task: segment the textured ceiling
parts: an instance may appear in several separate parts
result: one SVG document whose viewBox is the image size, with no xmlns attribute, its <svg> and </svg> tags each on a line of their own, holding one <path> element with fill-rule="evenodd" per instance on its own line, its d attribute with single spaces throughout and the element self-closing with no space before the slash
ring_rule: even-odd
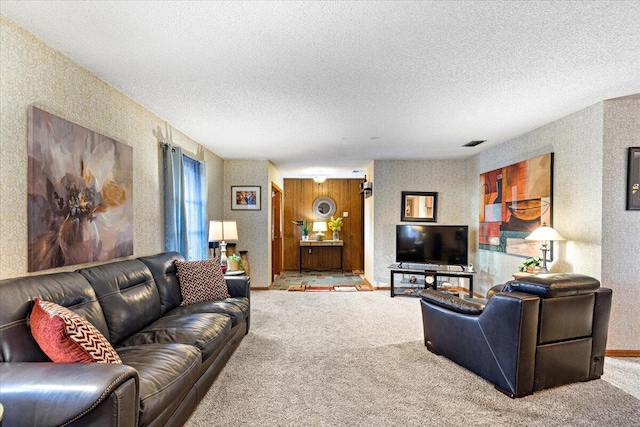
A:
<svg viewBox="0 0 640 427">
<path fill-rule="evenodd" d="M 270 159 L 285 177 L 317 175 L 352 176 L 375 159 L 464 158 L 602 100 L 640 92 L 640 2 L 509 2 L 356 2 L 48 1 L 1 1 L 0 12 L 224 158 Z M 460 148 L 474 138 L 488 141 L 476 148 Z"/>
</svg>

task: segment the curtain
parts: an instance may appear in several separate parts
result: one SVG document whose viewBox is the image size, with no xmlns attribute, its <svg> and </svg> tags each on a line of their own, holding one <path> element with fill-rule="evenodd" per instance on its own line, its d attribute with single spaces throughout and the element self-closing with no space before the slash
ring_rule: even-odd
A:
<svg viewBox="0 0 640 427">
<path fill-rule="evenodd" d="M 188 249 L 185 257 L 190 260 L 202 260 L 208 258 L 208 243 L 206 201 L 207 196 L 206 175 L 206 164 L 183 155 L 184 174 L 185 186 L 185 196 L 184 198 L 186 215 L 185 218 L 187 233 Z"/>
<path fill-rule="evenodd" d="M 178 252 L 186 257 L 188 252 L 188 248 L 185 215 L 186 217 L 184 198 L 185 190 L 183 160 L 182 148 L 178 147 L 174 147 L 168 144 L 163 144 L 164 160 L 163 158 L 164 182 L 164 250 Z"/>
</svg>

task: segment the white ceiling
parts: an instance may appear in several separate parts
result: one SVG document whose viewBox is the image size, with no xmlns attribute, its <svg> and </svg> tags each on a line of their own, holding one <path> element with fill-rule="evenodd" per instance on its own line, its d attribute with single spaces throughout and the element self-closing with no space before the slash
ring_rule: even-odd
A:
<svg viewBox="0 0 640 427">
<path fill-rule="evenodd" d="M 466 157 L 605 99 L 640 93 L 640 1 L 521 2 L 505 1 L 369 2 L 46 1 L 0 1 L 0 12 L 152 111 L 224 159 L 270 159 L 285 177 L 325 175 L 336 176 L 362 176 L 362 170 L 374 159 L 426 159 Z M 472 139 L 488 140 L 478 148 L 460 148 Z"/>
</svg>

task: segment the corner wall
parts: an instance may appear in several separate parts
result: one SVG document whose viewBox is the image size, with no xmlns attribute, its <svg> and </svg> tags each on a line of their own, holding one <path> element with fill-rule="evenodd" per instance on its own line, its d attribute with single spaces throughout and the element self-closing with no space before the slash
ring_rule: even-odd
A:
<svg viewBox="0 0 640 427">
<path fill-rule="evenodd" d="M 371 181 L 373 181 L 373 219 L 372 223 L 374 255 L 373 277 L 367 276 L 367 280 L 375 287 L 390 287 L 389 265 L 395 262 L 395 225 L 401 223 L 401 191 L 417 191 L 438 192 L 437 224 L 466 224 L 467 218 L 464 214 L 470 209 L 464 195 L 466 162 L 462 160 L 377 160 L 372 163 L 375 169 Z"/>
<path fill-rule="evenodd" d="M 224 183 L 223 187 L 224 199 L 224 214 L 222 219 L 234 220 L 237 222 L 238 234 L 237 250 L 247 250 L 250 267 L 252 287 L 265 288 L 271 285 L 271 247 L 270 230 L 271 206 L 270 163 L 266 160 L 224 160 Z M 231 186 L 261 186 L 261 210 L 231 210 Z M 271 177 L 276 172 L 271 171 Z"/>
<path fill-rule="evenodd" d="M 604 101 L 603 175 L 602 226 L 602 284 L 613 289 L 612 313 L 608 348 L 628 350 L 633 349 L 640 350 L 640 311 L 637 302 L 640 285 L 640 211 L 625 211 L 626 203 L 627 153 L 630 146 L 640 147 L 640 94 L 628 97 Z"/>
<path fill-rule="evenodd" d="M 152 131 L 159 126 L 165 132 L 165 123 L 162 119 L 1 15 L 0 17 L 0 179 L 2 183 L 0 194 L 0 279 L 22 276 L 27 274 L 27 128 L 27 111 L 30 104 L 133 147 L 134 169 L 133 173 L 134 223 L 134 257 L 157 253 L 163 250 L 163 220 L 161 150 Z M 172 130 L 174 143 L 181 146 L 187 154 L 207 162 L 209 199 L 208 214 L 214 218 L 222 215 L 222 198 L 218 191 L 222 181 L 222 160 L 176 129 Z M 41 273 L 75 270 L 81 266 L 76 265 L 53 270 L 46 270 Z"/>
<path fill-rule="evenodd" d="M 374 261 L 376 253 L 374 243 L 375 208 L 376 186 L 375 182 L 373 182 L 375 171 L 373 161 L 367 167 L 365 171 L 365 177 L 368 177 L 368 181 L 371 181 L 373 187 L 372 196 L 364 198 L 363 232 L 364 248 L 364 276 L 369 283 L 369 284 L 373 285 L 374 281 Z"/>
<path fill-rule="evenodd" d="M 476 242 L 473 247 L 477 248 L 479 196 L 479 174 L 550 152 L 554 152 L 553 183 L 553 227 L 568 240 L 554 243 L 554 261 L 548 265 L 551 272 L 574 272 L 588 275 L 600 279 L 601 230 L 602 208 L 602 160 L 603 104 L 599 103 L 480 153 L 467 162 L 466 193 L 471 203 L 467 211 L 466 221 L 472 227 Z M 510 280 L 524 258 L 516 256 L 478 249 L 473 256 L 478 274 L 478 291 L 484 293 L 492 286 Z"/>
</svg>

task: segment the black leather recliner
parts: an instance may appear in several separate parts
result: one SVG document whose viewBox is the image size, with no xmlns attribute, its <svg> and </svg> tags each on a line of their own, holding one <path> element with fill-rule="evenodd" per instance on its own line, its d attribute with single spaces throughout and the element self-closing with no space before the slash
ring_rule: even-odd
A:
<svg viewBox="0 0 640 427">
<path fill-rule="evenodd" d="M 611 304 L 612 290 L 601 287 L 598 279 L 576 274 L 542 274 L 511 281 L 490 289 L 486 299 L 466 300 L 431 289 L 420 291 L 425 345 L 429 351 L 446 357 L 494 384 L 496 388 L 511 397 L 523 397 L 539 390 L 576 382 L 597 379 L 602 376 Z"/>
</svg>

